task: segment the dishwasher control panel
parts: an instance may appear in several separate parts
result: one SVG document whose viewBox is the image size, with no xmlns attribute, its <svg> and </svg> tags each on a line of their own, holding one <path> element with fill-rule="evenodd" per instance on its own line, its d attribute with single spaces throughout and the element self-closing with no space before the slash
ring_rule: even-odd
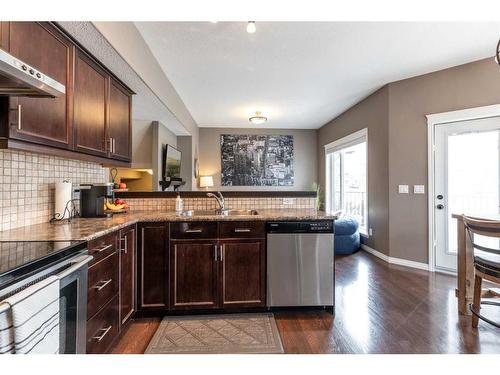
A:
<svg viewBox="0 0 500 375">
<path fill-rule="evenodd" d="M 266 226 L 267 233 L 333 233 L 333 220 L 320 220 L 316 221 L 299 221 L 277 222 L 268 222 Z"/>
</svg>

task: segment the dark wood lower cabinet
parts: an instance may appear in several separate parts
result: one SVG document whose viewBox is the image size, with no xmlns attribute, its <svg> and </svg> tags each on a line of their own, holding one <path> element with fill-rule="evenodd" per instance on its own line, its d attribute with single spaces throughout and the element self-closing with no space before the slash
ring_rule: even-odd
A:
<svg viewBox="0 0 500 375">
<path fill-rule="evenodd" d="M 171 296 L 171 308 L 177 310 L 212 309 L 218 307 L 217 294 L 218 276 L 217 263 L 218 250 L 217 241 L 209 241 L 196 240 L 194 241 L 172 241 L 170 249 L 170 261 L 171 267 L 170 274 Z"/>
<path fill-rule="evenodd" d="M 138 294 L 138 307 L 142 310 L 163 310 L 168 308 L 168 286 L 169 276 L 168 258 L 169 242 L 168 223 L 149 223 L 145 222 L 138 225 L 138 283 L 139 287 Z"/>
<path fill-rule="evenodd" d="M 266 262 L 265 241 L 257 239 L 248 239 L 250 240 L 225 241 L 221 241 L 220 250 L 221 250 L 220 263 L 220 281 L 219 285 L 221 298 L 220 303 L 222 308 L 264 307 L 266 303 Z"/>
<path fill-rule="evenodd" d="M 87 349 L 86 347 L 87 354 L 99 354 L 106 353 L 112 343 L 119 334 L 119 316 L 118 311 L 119 299 L 117 294 L 113 299 L 108 302 L 97 314 L 87 321 Z"/>
<path fill-rule="evenodd" d="M 135 225 L 120 231 L 119 244 L 119 272 L 120 276 L 119 291 L 119 302 L 120 324 L 123 325 L 130 319 L 135 309 L 136 281 L 136 266 L 135 262 L 136 252 L 136 231 Z"/>
</svg>

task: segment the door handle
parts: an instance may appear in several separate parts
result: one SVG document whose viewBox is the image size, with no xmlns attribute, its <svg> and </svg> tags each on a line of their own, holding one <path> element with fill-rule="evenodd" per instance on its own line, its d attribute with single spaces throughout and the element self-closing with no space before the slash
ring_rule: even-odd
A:
<svg viewBox="0 0 500 375">
<path fill-rule="evenodd" d="M 247 233 L 251 232 L 251 230 L 247 228 L 235 228 L 234 231 L 236 233 Z"/>
<path fill-rule="evenodd" d="M 189 229 L 184 232 L 186 233 L 202 233 L 202 230 L 200 229 Z"/>
<path fill-rule="evenodd" d="M 102 252 L 112 247 L 113 245 L 114 244 L 110 244 L 108 245 L 103 246 L 100 248 L 96 248 L 95 250 L 100 253 L 101 252 Z"/>
<path fill-rule="evenodd" d="M 443 204 L 439 204 L 435 207 L 440 210 L 444 209 L 444 205 Z"/>
<path fill-rule="evenodd" d="M 214 245 L 214 260 L 217 261 L 217 245 Z"/>
</svg>

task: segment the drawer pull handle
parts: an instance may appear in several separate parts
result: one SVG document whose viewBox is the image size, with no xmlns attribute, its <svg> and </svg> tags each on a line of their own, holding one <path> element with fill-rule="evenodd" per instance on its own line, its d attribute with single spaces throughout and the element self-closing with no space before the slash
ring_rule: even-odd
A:
<svg viewBox="0 0 500 375">
<path fill-rule="evenodd" d="M 93 289 L 97 289 L 97 291 L 100 291 L 105 287 L 111 282 L 112 282 L 112 279 L 107 279 L 109 280 L 104 280 L 99 282 L 99 284 L 95 284 L 97 285 L 93 286 Z"/>
<path fill-rule="evenodd" d="M 112 326 L 113 325 L 111 325 L 106 328 L 103 328 L 98 331 L 103 331 L 103 332 L 100 336 L 96 336 L 92 337 L 92 339 L 98 342 L 102 341 L 102 340 L 108 333 L 111 330 Z"/>
<path fill-rule="evenodd" d="M 235 228 L 234 231 L 236 233 L 247 233 L 251 232 L 251 230 L 247 228 Z"/>
<path fill-rule="evenodd" d="M 102 252 L 112 247 L 114 245 L 112 244 L 108 244 L 110 245 L 106 245 L 99 248 L 96 248 L 95 250 L 100 253 L 101 252 Z"/>
<path fill-rule="evenodd" d="M 202 229 L 189 229 L 184 232 L 188 233 L 202 233 Z"/>
</svg>

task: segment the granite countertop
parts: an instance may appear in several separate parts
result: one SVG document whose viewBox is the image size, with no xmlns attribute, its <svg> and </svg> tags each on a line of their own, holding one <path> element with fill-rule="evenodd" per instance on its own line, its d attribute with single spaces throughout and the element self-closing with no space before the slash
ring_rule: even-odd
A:
<svg viewBox="0 0 500 375">
<path fill-rule="evenodd" d="M 189 217 L 183 216 L 178 216 L 173 212 L 132 211 L 126 214 L 117 214 L 110 218 L 81 218 L 75 219 L 70 222 L 45 223 L 22 227 L 0 232 L 0 241 L 56 241 L 79 240 L 90 240 L 138 222 L 171 221 L 261 221 L 284 220 L 336 220 L 336 215 L 328 215 L 324 212 L 308 209 L 258 209 L 258 215 L 232 216 L 198 215 Z"/>
</svg>

